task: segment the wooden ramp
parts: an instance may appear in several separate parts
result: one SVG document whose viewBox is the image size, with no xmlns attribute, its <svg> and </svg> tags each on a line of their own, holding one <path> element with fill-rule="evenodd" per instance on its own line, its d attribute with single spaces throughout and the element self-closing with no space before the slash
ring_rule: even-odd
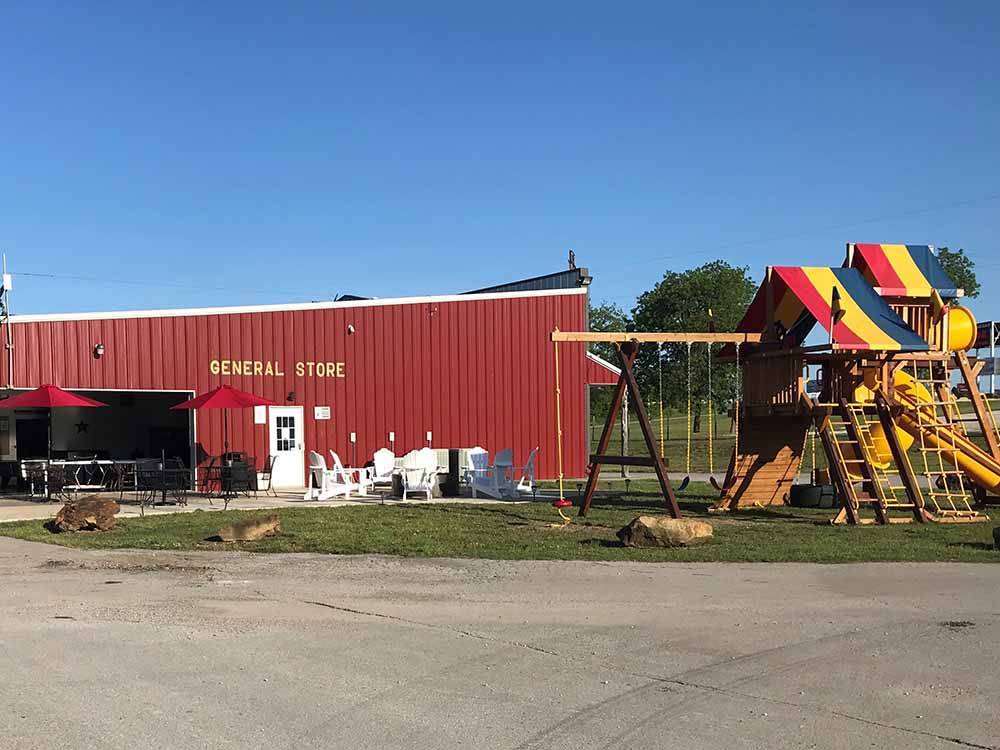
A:
<svg viewBox="0 0 1000 750">
<path fill-rule="evenodd" d="M 808 415 L 795 416 L 759 416 L 748 420 L 742 425 L 739 442 L 740 455 L 731 458 L 723 494 L 712 510 L 727 510 L 745 507 L 763 506 L 787 503 L 791 486 L 799 470 L 805 439 L 811 420 Z"/>
</svg>

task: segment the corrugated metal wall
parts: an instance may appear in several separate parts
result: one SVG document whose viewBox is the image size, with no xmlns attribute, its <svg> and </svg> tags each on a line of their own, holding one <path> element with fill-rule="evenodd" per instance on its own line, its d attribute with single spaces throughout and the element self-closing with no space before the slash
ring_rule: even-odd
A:
<svg viewBox="0 0 1000 750">
<path fill-rule="evenodd" d="M 620 373 L 616 372 L 603 364 L 590 357 L 586 357 L 585 362 L 586 373 L 585 378 L 586 382 L 591 385 L 616 385 L 618 381 Z"/>
<path fill-rule="evenodd" d="M 279 402 L 305 406 L 305 449 L 334 450 L 350 461 L 349 432 L 356 432 L 359 464 L 387 442 L 388 431 L 396 432 L 396 453 L 426 445 L 425 433 L 432 430 L 434 447 L 484 446 L 491 451 L 512 446 L 518 463 L 538 444 L 540 476 L 548 478 L 557 474 L 552 329 L 583 330 L 587 295 L 575 293 L 360 306 L 269 312 L 60 321 L 19 322 L 15 317 L 15 387 L 31 387 L 50 382 L 70 389 L 189 390 L 200 393 L 225 382 Z M 561 344 L 565 465 L 566 476 L 583 476 L 586 468 L 586 357 L 582 344 Z M 264 457 L 269 450 L 267 426 L 253 424 L 253 411 L 230 412 L 230 445 Z M 203 412 L 197 415 L 198 441 L 205 452 L 216 456 L 222 449 L 222 418 L 220 412 Z M 211 360 L 272 362 L 280 374 L 212 375 Z M 298 374 L 295 365 L 301 362 L 344 362 L 344 377 Z M 314 405 L 331 406 L 331 421 L 314 420 Z M 105 355 L 97 360 L 92 352 L 96 343 L 104 343 Z"/>
</svg>

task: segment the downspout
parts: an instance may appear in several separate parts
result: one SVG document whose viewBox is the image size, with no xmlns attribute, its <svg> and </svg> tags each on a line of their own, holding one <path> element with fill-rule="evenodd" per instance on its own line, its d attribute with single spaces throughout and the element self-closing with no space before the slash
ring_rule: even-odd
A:
<svg viewBox="0 0 1000 750">
<path fill-rule="evenodd" d="M 7 271 L 6 254 L 4 253 L 2 259 L 2 289 L 0 293 L 2 297 L 2 308 L 6 338 L 5 346 L 7 357 L 7 381 L 6 386 L 8 390 L 13 390 L 14 349 L 9 299 L 12 288 L 12 280 Z"/>
</svg>

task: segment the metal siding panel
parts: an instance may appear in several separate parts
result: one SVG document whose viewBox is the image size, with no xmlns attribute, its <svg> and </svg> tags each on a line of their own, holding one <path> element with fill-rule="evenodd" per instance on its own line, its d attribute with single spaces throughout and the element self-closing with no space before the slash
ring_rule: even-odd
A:
<svg viewBox="0 0 1000 750">
<path fill-rule="evenodd" d="M 363 309 L 364 327 L 362 343 L 365 365 L 364 385 L 365 389 L 365 399 L 363 435 L 359 435 L 358 452 L 359 458 L 363 457 L 362 464 L 382 444 L 377 435 L 381 430 L 379 421 L 381 408 L 378 386 L 379 374 L 378 360 L 385 355 L 375 351 L 378 344 L 376 318 L 379 314 L 372 308 Z M 330 359 L 338 359 L 335 355 Z"/>
<path fill-rule="evenodd" d="M 559 296 L 329 309 L 321 311 L 288 311 L 169 318 L 49 322 L 14 325 L 16 384 L 35 386 L 46 380 L 62 380 L 70 387 L 207 390 L 225 380 L 284 404 L 287 392 L 296 391 L 295 403 L 304 406 L 306 449 L 337 449 L 345 458 L 349 455 L 348 431 L 358 432 L 358 463 L 362 463 L 396 431 L 398 454 L 424 445 L 426 429 L 433 430 L 435 446 L 468 447 L 478 443 L 492 452 L 510 446 L 520 464 L 535 445 L 539 446 L 539 476 L 554 477 L 557 465 L 555 426 L 553 348 L 548 336 L 554 326 L 573 331 L 584 326 L 586 296 Z M 565 466 L 567 477 L 582 475 L 586 465 L 586 386 L 588 367 L 583 344 L 561 345 Z M 210 376 L 208 362 L 214 358 L 277 361 L 285 376 Z M 266 429 L 253 424 L 252 411 L 232 415 L 233 441 L 262 458 L 268 450 Z M 295 377 L 295 361 L 346 362 L 347 378 Z M 198 421 L 198 441 L 208 453 L 221 451 L 221 414 L 207 413 Z M 312 406 L 331 405 L 334 420 L 316 425 Z M 92 346 L 104 342 L 107 352 L 102 360 L 93 360 Z M 348 322 L 355 324 L 356 335 L 346 336 Z"/>
<path fill-rule="evenodd" d="M 52 324 L 42 324 L 34 333 L 33 349 L 37 352 L 36 369 L 36 383 L 41 383 L 41 373 L 45 372 L 50 380 L 58 378 L 53 372 L 51 365 L 51 358 L 47 346 L 43 345 L 43 341 L 48 341 L 51 334 Z"/>
<path fill-rule="evenodd" d="M 420 436 L 421 446 L 426 445 L 426 431 L 432 431 L 432 446 L 437 437 L 434 427 L 434 416 L 432 383 L 432 369 L 430 352 L 431 326 L 431 321 L 428 304 L 416 305 L 416 312 L 419 329 L 419 342 L 421 369 L 421 392 L 420 411 L 421 415 Z"/>
<path fill-rule="evenodd" d="M 373 311 L 372 328 L 373 340 L 369 343 L 372 354 L 372 385 L 374 393 L 374 402 L 369 406 L 373 409 L 374 419 L 372 433 L 369 437 L 372 451 L 388 445 L 387 438 L 389 415 L 389 405 L 388 396 L 391 389 L 387 387 L 386 369 L 394 354 L 386 336 L 385 315 L 380 311 Z"/>
<path fill-rule="evenodd" d="M 397 442 L 401 441 L 400 452 L 406 452 L 413 448 L 413 431 L 412 406 L 414 402 L 414 379 L 406 377 L 405 367 L 412 363 L 413 341 L 412 321 L 408 307 L 399 307 L 394 310 L 398 316 L 398 322 L 401 334 L 400 359 L 397 371 L 397 382 L 401 395 L 401 408 L 399 412 L 399 416 L 401 423 L 401 432 L 397 437 Z"/>
<path fill-rule="evenodd" d="M 393 387 L 390 389 L 393 395 L 391 422 L 391 429 L 396 432 L 396 452 L 401 454 L 405 439 L 403 416 L 406 401 L 403 386 L 403 362 L 405 354 L 404 344 L 401 340 L 403 333 L 403 322 L 401 316 L 401 308 L 396 307 L 386 310 L 392 337 L 396 344 L 393 348 L 393 354 L 391 358 L 392 378 Z"/>
</svg>

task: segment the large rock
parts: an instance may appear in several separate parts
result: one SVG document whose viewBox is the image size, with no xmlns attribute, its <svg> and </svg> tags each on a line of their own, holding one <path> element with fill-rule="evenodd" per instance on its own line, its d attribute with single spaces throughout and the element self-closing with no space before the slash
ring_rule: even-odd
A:
<svg viewBox="0 0 1000 750">
<path fill-rule="evenodd" d="M 116 515 L 120 510 L 119 504 L 113 500 L 100 498 L 95 496 L 90 496 L 68 502 L 60 509 L 50 527 L 54 532 L 107 531 L 113 529 L 116 524 Z"/>
<path fill-rule="evenodd" d="M 270 515 L 262 517 L 257 517 L 234 523 L 223 527 L 219 530 L 214 538 L 224 542 L 247 541 L 255 541 L 263 538 L 280 534 L 281 530 L 280 518 L 276 515 Z"/>
<path fill-rule="evenodd" d="M 668 516 L 639 516 L 617 532 L 617 536 L 626 547 L 682 547 L 697 543 L 713 536 L 713 528 L 709 523 L 691 519 L 675 519 Z"/>
</svg>

